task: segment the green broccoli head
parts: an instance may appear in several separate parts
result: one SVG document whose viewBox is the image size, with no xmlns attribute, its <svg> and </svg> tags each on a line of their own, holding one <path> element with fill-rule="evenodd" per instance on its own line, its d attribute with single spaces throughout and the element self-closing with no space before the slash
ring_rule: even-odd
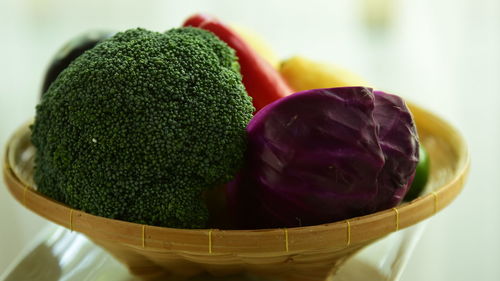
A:
<svg viewBox="0 0 500 281">
<path fill-rule="evenodd" d="M 209 32 L 194 28 L 177 28 L 161 33 L 138 29 L 128 30 L 100 43 L 77 58 L 54 81 L 37 107 L 36 117 L 32 129 L 32 141 L 36 149 L 34 180 L 40 192 L 72 207 L 96 215 L 139 223 L 180 228 L 204 228 L 208 220 L 208 212 L 202 196 L 206 190 L 229 181 L 242 165 L 246 142 L 246 126 L 250 120 L 254 109 L 242 83 L 236 56 L 233 50 Z"/>
</svg>

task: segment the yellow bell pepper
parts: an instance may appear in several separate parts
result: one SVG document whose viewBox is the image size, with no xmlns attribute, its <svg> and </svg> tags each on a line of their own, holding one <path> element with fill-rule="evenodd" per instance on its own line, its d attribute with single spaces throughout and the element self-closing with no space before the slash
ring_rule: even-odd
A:
<svg viewBox="0 0 500 281">
<path fill-rule="evenodd" d="M 347 70 L 335 65 L 316 61 L 300 56 L 295 56 L 282 62 L 279 70 L 282 76 L 295 91 L 300 91 L 312 89 L 351 86 L 361 86 L 370 87 L 370 84 L 357 75 Z"/>
</svg>

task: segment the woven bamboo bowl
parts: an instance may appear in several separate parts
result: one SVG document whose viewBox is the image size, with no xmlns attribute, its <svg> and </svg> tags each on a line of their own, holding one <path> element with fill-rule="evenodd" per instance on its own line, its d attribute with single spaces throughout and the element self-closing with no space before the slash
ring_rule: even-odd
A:
<svg viewBox="0 0 500 281">
<path fill-rule="evenodd" d="M 44 218 L 75 231 L 83 233 L 126 265 L 134 275 L 147 279 L 169 276 L 170 280 L 182 279 L 206 272 L 218 276 L 247 272 L 253 274 L 283 280 L 324 280 L 331 276 L 348 257 L 363 247 L 384 236 L 417 223 L 435 214 L 451 203 L 461 191 L 469 166 L 469 156 L 465 141 L 453 127 L 435 115 L 419 107 L 409 104 L 416 121 L 421 142 L 427 149 L 431 162 L 431 172 L 426 194 L 412 201 L 390 209 L 364 216 L 322 225 L 284 229 L 248 230 L 229 230 L 207 229 L 198 230 L 176 229 L 144 225 L 99 217 L 76 210 L 43 196 L 34 189 L 32 179 L 34 149 L 30 142 L 30 131 L 28 125 L 21 127 L 11 138 L 6 147 L 3 171 L 5 181 L 14 198 L 26 207 Z"/>
</svg>

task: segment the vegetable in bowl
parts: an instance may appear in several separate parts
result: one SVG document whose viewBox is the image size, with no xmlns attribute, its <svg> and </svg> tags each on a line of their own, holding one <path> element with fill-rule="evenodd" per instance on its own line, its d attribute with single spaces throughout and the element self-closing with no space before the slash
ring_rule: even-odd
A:
<svg viewBox="0 0 500 281">
<path fill-rule="evenodd" d="M 111 37 L 114 33 L 110 31 L 89 31 L 87 32 L 75 37 L 70 40 L 57 52 L 47 68 L 43 82 L 41 92 L 41 97 L 47 91 L 50 85 L 65 68 L 76 58 L 86 51 L 92 48 L 99 43 Z"/>
<path fill-rule="evenodd" d="M 235 220 L 240 228 L 258 228 L 291 227 L 321 224 L 363 215 L 392 207 L 400 203 L 412 180 L 418 160 L 418 140 L 412 116 L 401 98 L 381 92 L 373 92 L 371 88 L 357 87 L 346 87 L 310 90 L 296 93 L 270 104 L 257 113 L 247 127 L 248 139 L 245 166 L 237 178 L 227 188 L 229 207 L 235 214 Z"/>
<path fill-rule="evenodd" d="M 237 60 L 233 50 L 211 33 L 200 29 L 187 27 L 174 29 L 161 33 L 140 29 L 127 30 L 99 43 L 79 56 L 61 72 L 42 97 L 32 128 L 32 142 L 36 149 L 34 179 L 39 192 L 73 208 L 99 216 L 146 224 L 182 228 L 202 228 L 207 226 L 209 214 L 203 198 L 204 192 L 231 180 L 242 165 L 246 142 L 245 128 L 252 116 L 254 109 L 242 83 Z"/>
<path fill-rule="evenodd" d="M 226 43 L 235 50 L 237 56 L 241 67 L 241 71 L 243 78 L 243 82 L 249 95 L 252 97 L 253 104 L 257 111 L 270 103 L 293 93 L 292 89 L 282 75 L 268 62 L 260 55 L 235 31 L 230 27 L 215 17 L 205 14 L 195 14 L 185 20 L 183 26 L 191 26 L 203 29 L 211 32 Z"/>
<path fill-rule="evenodd" d="M 161 33 L 138 29 L 121 32 L 110 38 L 101 37 L 61 67 L 43 96 L 32 129 L 32 142 L 37 149 L 34 179 L 40 192 L 73 208 L 99 216 L 152 225 L 182 228 L 219 227 L 210 223 L 219 220 L 211 209 L 222 210 L 224 205 L 217 187 L 233 180 L 228 189 L 229 206 L 244 222 L 244 228 L 283 227 L 319 224 L 370 213 L 394 206 L 402 200 L 415 173 L 415 165 L 418 161 L 418 140 L 411 115 L 400 97 L 362 87 L 329 88 L 306 91 L 286 96 L 290 88 L 276 86 L 271 82 L 282 81 L 277 72 L 260 69 L 249 58 L 258 58 L 254 53 L 243 61 L 240 49 L 233 50 L 223 40 L 233 42 L 237 37 L 217 20 L 204 17 L 193 17 L 203 20 L 202 28 L 184 27 Z M 245 85 L 240 71 L 244 74 L 257 73 L 261 79 L 255 79 Z M 257 99 L 260 110 L 252 117 L 255 110 L 245 88 Z M 265 87 L 259 80 L 271 83 L 269 92 L 258 91 L 252 86 Z M 273 103 L 266 106 L 260 94 L 272 96 Z M 215 34 L 204 30 L 216 26 Z M 238 54 L 245 65 L 238 65 Z"/>
<path fill-rule="evenodd" d="M 419 145 L 419 161 L 417 165 L 415 175 L 412 182 L 411 186 L 405 196 L 404 201 L 408 202 L 413 200 L 417 198 L 423 194 L 429 180 L 430 174 L 430 157 L 427 151 L 423 145 Z"/>
<path fill-rule="evenodd" d="M 413 118 L 403 99 L 398 96 L 389 94 L 381 91 L 373 91 L 375 99 L 374 106 L 373 117 L 376 123 L 379 124 L 378 137 L 379 142 L 384 155 L 385 163 L 381 173 L 378 178 L 379 190 L 377 198 L 378 202 L 386 202 L 385 204 L 379 203 L 379 209 L 386 209 L 394 206 L 398 204 L 403 200 L 411 185 L 414 179 L 419 159 L 419 151 L 418 135 L 414 123 Z"/>
</svg>

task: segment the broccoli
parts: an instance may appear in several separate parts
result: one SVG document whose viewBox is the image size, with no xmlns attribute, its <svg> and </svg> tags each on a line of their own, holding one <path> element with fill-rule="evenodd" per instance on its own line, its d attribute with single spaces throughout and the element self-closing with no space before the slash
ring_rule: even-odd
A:
<svg viewBox="0 0 500 281">
<path fill-rule="evenodd" d="M 50 86 L 37 107 L 35 120 L 32 126 L 32 142 L 36 149 L 34 178 L 38 191 L 73 208 L 99 216 L 152 225 L 181 228 L 202 228 L 207 226 L 209 214 L 203 198 L 206 191 L 230 181 L 242 165 L 246 144 L 246 126 L 252 117 L 254 107 L 244 88 L 235 52 L 213 34 L 196 28 L 175 28 L 164 33 L 154 32 L 139 28 L 118 33 L 85 52 L 64 69 Z"/>
</svg>

